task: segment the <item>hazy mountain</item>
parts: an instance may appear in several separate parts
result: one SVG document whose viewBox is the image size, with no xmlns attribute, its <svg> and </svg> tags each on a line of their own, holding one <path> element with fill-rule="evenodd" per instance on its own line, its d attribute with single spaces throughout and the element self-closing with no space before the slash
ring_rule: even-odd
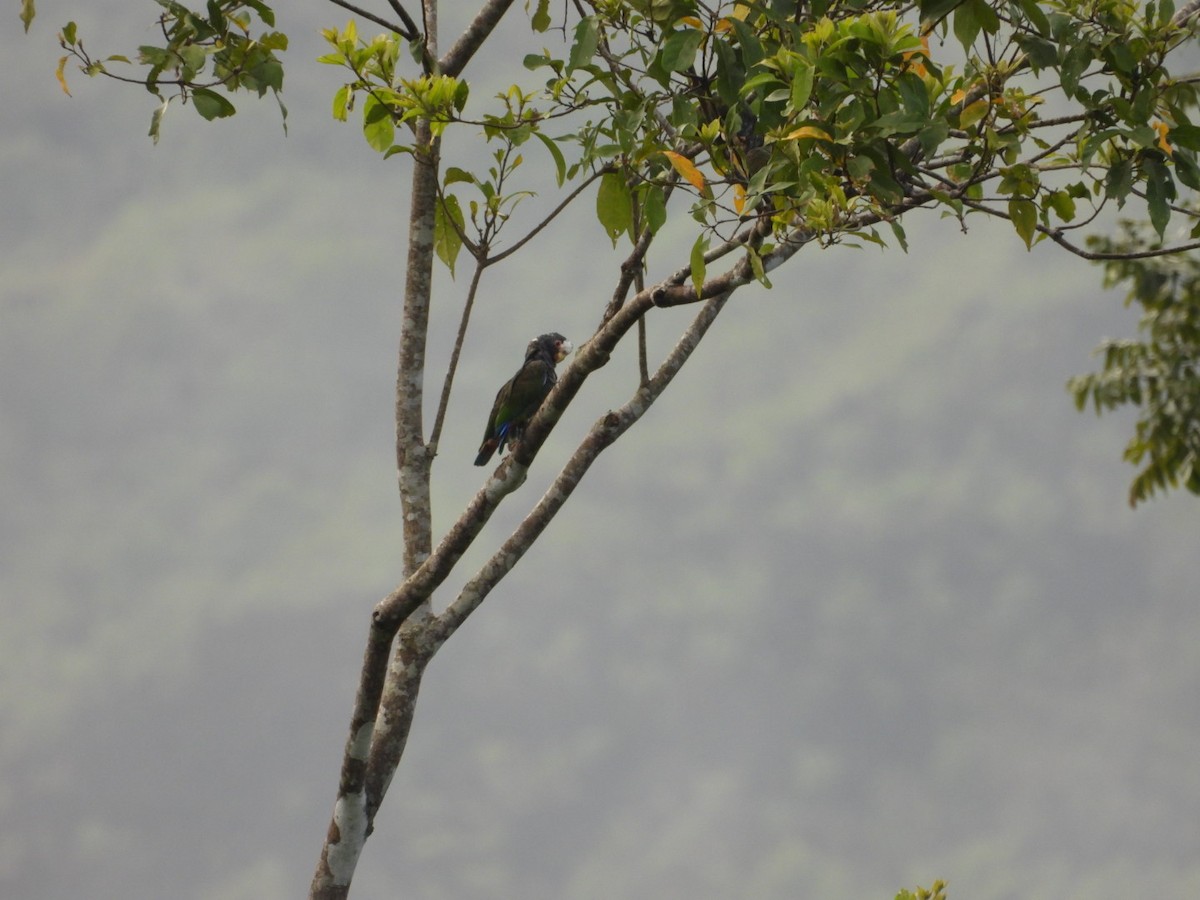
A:
<svg viewBox="0 0 1200 900">
<path fill-rule="evenodd" d="M 913 251 L 812 251 L 777 275 L 775 290 L 739 293 L 662 402 L 598 463 L 547 535 L 432 665 L 411 742 L 357 880 L 360 898 L 889 898 L 898 887 L 945 877 L 962 900 L 1181 897 L 1200 893 L 1196 822 L 1200 820 L 1197 502 L 1184 496 L 1126 509 L 1129 468 L 1119 460 L 1129 421 L 1076 415 L 1063 385 L 1103 334 L 1131 332 L 1134 322 L 1089 265 L 1051 252 L 1025 253 L 1004 229 L 927 219 L 910 227 Z M 173 110 L 158 148 L 143 137 L 151 106 L 146 94 L 71 76 L 72 100 L 54 84 L 56 10 L 42 9 L 29 38 L 12 26 L 0 38 L 0 70 L 11 89 L 0 102 L 0 184 L 6 211 L 0 254 L 0 443 L 0 894 L 23 898 L 283 898 L 303 895 L 328 818 L 369 609 L 398 579 L 401 543 L 390 423 L 406 197 L 402 162 L 379 160 L 350 127 L 326 121 L 337 74 L 303 62 L 320 52 L 314 29 L 345 17 L 317 7 L 294 19 L 288 138 L 269 103 L 208 126 L 187 109 Z M 437 522 L 445 526 L 484 479 L 471 463 L 491 397 L 532 334 L 554 328 L 577 340 L 591 332 L 610 289 L 600 229 L 583 218 L 558 230 L 554 250 L 502 267 L 481 298 L 437 464 Z M 587 425 L 635 387 L 634 361 L 626 351 L 588 385 L 538 461 L 531 479 L 487 528 L 493 544 L 524 513 Z M 438 384 L 465 284 L 440 277 L 429 384 Z M 693 312 L 674 309 L 651 321 L 651 345 L 661 354 Z M 113 53 L 136 42 L 150 12 L 123 11 L 134 30 L 112 30 Z M 107 3 L 87 7 L 97 41 Z"/>
</svg>

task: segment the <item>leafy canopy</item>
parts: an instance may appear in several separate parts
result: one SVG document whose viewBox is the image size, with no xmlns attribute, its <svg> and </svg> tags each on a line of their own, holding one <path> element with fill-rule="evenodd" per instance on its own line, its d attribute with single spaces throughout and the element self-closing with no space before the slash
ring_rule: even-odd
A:
<svg viewBox="0 0 1200 900">
<path fill-rule="evenodd" d="M 524 62 L 509 88 L 484 99 L 471 92 L 463 58 L 432 59 L 421 32 L 396 1 L 397 23 L 357 10 L 387 30 L 365 37 L 354 22 L 324 31 L 329 51 L 319 60 L 346 73 L 333 95 L 333 118 L 359 117 L 367 144 L 384 155 L 421 153 L 414 128 L 420 120 L 445 144 L 487 141 L 492 150 L 483 168 L 448 165 L 440 173 L 434 250 L 451 272 L 464 246 L 480 266 L 496 261 L 495 244 L 519 202 L 545 187 L 544 166 L 521 167 L 531 146 L 548 161 L 564 206 L 595 182 L 595 215 L 612 241 L 649 241 L 685 208 L 695 231 L 687 267 L 690 300 L 714 295 L 713 262 L 737 247 L 743 274 L 762 282 L 802 244 L 905 242 L 902 216 L 922 207 L 965 221 L 976 214 L 1006 218 L 1026 247 L 1048 240 L 1106 265 L 1109 283 L 1128 282 L 1146 309 L 1145 340 L 1105 344 L 1103 372 L 1071 382 L 1076 399 L 1104 410 L 1129 402 L 1147 410 L 1125 455 L 1145 465 L 1130 492 L 1134 502 L 1177 483 L 1199 493 L 1195 262 L 1167 256 L 1200 247 L 1197 74 L 1177 70 L 1195 44 L 1197 2 L 1177 8 L 1172 0 L 921 0 L 916 4 L 886 0 L 578 0 L 561 10 L 539 0 L 528 6 L 531 45 L 500 54 Z M 201 12 L 170 0 L 159 0 L 161 41 L 129 56 L 91 57 L 72 22 L 60 32 L 64 64 L 74 57 L 85 73 L 137 81 L 160 99 L 149 132 L 157 140 L 164 110 L 176 98 L 209 119 L 233 115 L 236 91 L 280 94 L 287 39 L 262 0 L 209 0 Z M 1117 241 L 1101 238 L 1111 208 L 1147 221 Z M 32 20 L 33 0 L 23 0 L 22 19 Z"/>
</svg>

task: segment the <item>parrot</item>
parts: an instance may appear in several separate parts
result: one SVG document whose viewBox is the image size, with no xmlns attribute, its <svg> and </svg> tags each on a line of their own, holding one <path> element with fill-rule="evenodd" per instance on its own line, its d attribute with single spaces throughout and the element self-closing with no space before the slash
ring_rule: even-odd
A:
<svg viewBox="0 0 1200 900">
<path fill-rule="evenodd" d="M 538 336 L 530 341 L 526 349 L 524 363 L 514 376 L 498 390 L 475 462 L 476 466 L 484 466 L 498 449 L 502 454 L 507 446 L 519 440 L 524 428 L 535 413 L 557 380 L 555 366 L 574 349 L 572 343 L 559 333 L 553 332 Z"/>
</svg>

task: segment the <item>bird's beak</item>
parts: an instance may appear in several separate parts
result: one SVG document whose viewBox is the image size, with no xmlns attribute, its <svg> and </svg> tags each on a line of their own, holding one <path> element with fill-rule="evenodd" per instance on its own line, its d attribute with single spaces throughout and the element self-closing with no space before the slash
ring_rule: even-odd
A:
<svg viewBox="0 0 1200 900">
<path fill-rule="evenodd" d="M 574 346 L 569 340 L 565 340 L 558 345 L 555 359 L 556 363 L 560 362 L 574 350 Z"/>
</svg>

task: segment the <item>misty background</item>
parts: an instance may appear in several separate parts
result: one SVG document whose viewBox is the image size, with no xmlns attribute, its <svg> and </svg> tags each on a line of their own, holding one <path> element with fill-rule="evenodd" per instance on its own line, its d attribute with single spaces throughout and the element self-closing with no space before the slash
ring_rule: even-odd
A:
<svg viewBox="0 0 1200 900">
<path fill-rule="evenodd" d="M 1064 387 L 1102 337 L 1132 334 L 1137 315 L 1100 287 L 1101 270 L 1049 248 L 1027 253 L 1007 226 L 908 217 L 911 250 L 806 249 L 764 289 L 740 291 L 660 403 L 599 461 L 546 535 L 435 659 L 426 678 L 410 743 L 355 880 L 356 898 L 466 899 L 890 898 L 898 888 L 946 878 L 951 898 L 1049 900 L 1200 896 L 1199 500 L 1179 495 L 1127 509 L 1129 416 L 1078 415 Z M 153 3 L 43 1 L 27 37 L 11 4 L 0 37 L 0 595 L 0 896 L 25 899 L 280 900 L 304 895 L 328 821 L 370 612 L 402 571 L 392 412 L 409 175 L 403 156 L 384 161 L 328 112 L 342 74 L 319 64 L 319 27 L 344 24 L 345 11 L 317 2 L 277 11 L 289 37 L 286 138 L 272 99 L 234 98 L 239 115 L 213 124 L 173 105 L 156 148 L 145 135 L 155 100 L 139 88 L 88 79 L 68 65 L 71 99 L 55 83 L 56 31 L 72 17 L 92 54 L 127 53 L 152 38 Z M 586 201 L 537 253 L 524 251 L 485 277 L 435 468 L 435 531 L 444 530 L 488 475 L 471 465 L 492 397 L 534 334 L 557 329 L 579 344 L 597 324 L 625 247 L 612 252 Z M 439 601 L 443 602 L 528 509 L 591 422 L 636 389 L 636 364 L 628 347 L 590 382 Z M 465 253 L 456 283 L 439 270 L 427 387 L 438 390 L 467 282 Z M 657 311 L 649 323 L 652 353 L 661 356 L 696 310 Z M 468 72 L 480 101 L 517 74 Z M 687 259 L 658 251 L 652 281 Z M 528 39 L 516 9 L 505 40 Z"/>
</svg>

